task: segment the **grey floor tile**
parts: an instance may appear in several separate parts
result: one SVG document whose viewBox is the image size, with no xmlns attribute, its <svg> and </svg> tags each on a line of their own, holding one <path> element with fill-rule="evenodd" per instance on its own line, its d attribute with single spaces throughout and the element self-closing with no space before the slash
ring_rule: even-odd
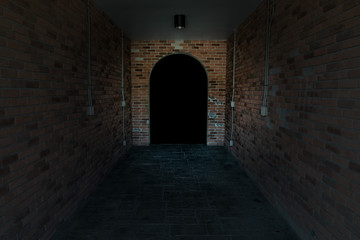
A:
<svg viewBox="0 0 360 240">
<path fill-rule="evenodd" d="M 207 235 L 207 232 L 206 225 L 202 224 L 181 224 L 179 225 L 171 225 L 171 234 L 175 236 L 185 235 L 186 236 L 196 236 Z"/>
<path fill-rule="evenodd" d="M 121 240 L 223 240 L 296 240 L 297 236 L 288 225 L 278 214 L 261 194 L 254 183 L 250 180 L 231 155 L 224 147 L 210 147 L 202 145 L 154 145 L 147 147 L 133 147 L 118 163 L 110 174 L 99 184 L 97 189 L 92 193 L 58 230 L 52 240 L 98 239 Z"/>
</svg>

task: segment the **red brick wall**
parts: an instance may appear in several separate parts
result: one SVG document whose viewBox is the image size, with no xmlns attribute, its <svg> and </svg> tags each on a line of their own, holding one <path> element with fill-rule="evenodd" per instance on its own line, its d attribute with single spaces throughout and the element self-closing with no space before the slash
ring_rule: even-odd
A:
<svg viewBox="0 0 360 240">
<path fill-rule="evenodd" d="M 235 109 L 234 146 L 229 148 L 251 175 L 257 180 L 266 196 L 292 221 L 304 238 L 319 239 L 360 239 L 360 91 L 360 6 L 358 1 L 323 0 L 277 0 L 273 22 L 270 46 L 270 85 L 268 102 L 269 114 L 266 118 L 259 115 L 263 97 L 266 23 L 266 1 L 239 27 L 237 32 Z M 231 123 L 232 56 L 233 38 L 229 37 L 228 52 L 226 109 L 226 145 L 229 146 Z"/>
<path fill-rule="evenodd" d="M 225 101 L 226 41 L 182 41 L 178 42 L 174 41 L 133 41 L 131 58 L 132 64 L 132 104 L 133 126 L 133 143 L 137 145 L 146 145 L 150 144 L 149 107 L 149 83 L 151 71 L 155 64 L 161 59 L 169 54 L 178 53 L 184 53 L 189 54 L 197 59 L 202 63 L 206 70 L 208 75 L 208 134 L 207 145 L 224 145 Z"/>
<path fill-rule="evenodd" d="M 2 0 L 0 7 L 0 170 L 0 239 L 47 239 L 58 225 L 90 191 L 126 150 L 122 145 L 122 125 L 125 124 L 127 143 L 131 144 L 131 125 L 130 102 L 131 96 L 130 67 L 130 41 L 125 41 L 125 80 L 127 108 L 126 115 L 126 123 L 122 122 L 121 91 L 121 31 L 95 6 L 91 4 L 92 22 L 92 85 L 95 116 L 86 116 L 87 100 L 87 41 L 85 1 L 42 1 Z"/>
</svg>

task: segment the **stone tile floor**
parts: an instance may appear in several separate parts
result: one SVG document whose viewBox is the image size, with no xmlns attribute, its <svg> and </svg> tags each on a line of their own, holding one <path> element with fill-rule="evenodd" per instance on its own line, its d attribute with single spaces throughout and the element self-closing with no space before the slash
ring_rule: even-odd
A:
<svg viewBox="0 0 360 240">
<path fill-rule="evenodd" d="M 239 166 L 229 152 L 223 147 L 212 147 L 201 145 L 154 145 L 147 147 L 132 147 L 126 157 L 122 158 L 108 176 L 100 183 L 96 189 L 61 227 L 51 240 L 96 239 L 123 240 L 261 240 L 292 240 L 299 239 L 289 226 L 271 206 L 261 194 L 256 186 Z"/>
</svg>

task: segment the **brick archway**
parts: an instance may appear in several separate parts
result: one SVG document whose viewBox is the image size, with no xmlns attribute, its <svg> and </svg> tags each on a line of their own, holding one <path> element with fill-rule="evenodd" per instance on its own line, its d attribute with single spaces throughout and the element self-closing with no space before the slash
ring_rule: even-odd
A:
<svg viewBox="0 0 360 240">
<path fill-rule="evenodd" d="M 207 100 L 208 84 L 206 71 L 202 64 L 197 60 L 191 56 L 184 54 L 172 54 L 163 58 L 156 63 L 152 71 L 150 78 L 150 140 L 151 144 L 206 144 L 207 136 Z"/>
<path fill-rule="evenodd" d="M 226 94 L 225 90 L 226 86 L 226 53 L 227 45 L 226 41 L 165 41 L 133 41 L 131 49 L 131 68 L 132 122 L 133 126 L 132 133 L 132 140 L 134 145 L 150 145 L 150 79 L 153 68 L 160 59 L 173 54 L 187 54 L 200 61 L 206 70 L 208 79 L 208 100 L 207 104 L 208 108 L 207 123 L 207 145 L 214 146 L 224 145 L 225 125 L 225 104 Z"/>
</svg>

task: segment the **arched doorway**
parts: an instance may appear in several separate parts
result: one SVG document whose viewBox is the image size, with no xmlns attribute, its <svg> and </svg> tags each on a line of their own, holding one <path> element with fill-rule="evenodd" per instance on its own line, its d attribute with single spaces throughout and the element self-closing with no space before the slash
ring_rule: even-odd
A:
<svg viewBox="0 0 360 240">
<path fill-rule="evenodd" d="M 150 136 L 151 144 L 206 144 L 207 136 L 207 75 L 205 69 L 199 61 L 189 55 L 183 54 L 174 54 L 162 58 L 153 68 L 150 78 Z"/>
</svg>

